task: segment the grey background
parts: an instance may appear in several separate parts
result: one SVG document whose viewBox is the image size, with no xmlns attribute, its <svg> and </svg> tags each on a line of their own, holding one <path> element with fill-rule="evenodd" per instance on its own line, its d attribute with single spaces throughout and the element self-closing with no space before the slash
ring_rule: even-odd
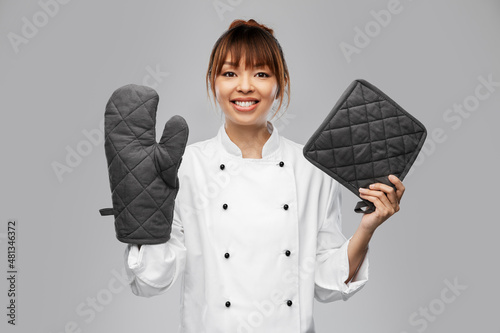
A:
<svg viewBox="0 0 500 333">
<path fill-rule="evenodd" d="M 19 45 L 17 54 L 9 41 L 9 33 L 22 34 L 23 16 L 30 21 L 43 10 L 37 1 L 0 1 L 1 178 L 0 283 L 1 332 L 10 332 L 92 332 L 176 332 L 179 319 L 179 282 L 163 296 L 148 299 L 137 297 L 119 283 L 115 275 L 122 273 L 124 245 L 115 239 L 112 217 L 100 217 L 97 209 L 110 206 L 111 200 L 103 143 L 91 144 L 89 154 L 59 181 L 51 165 L 55 162 L 65 164 L 67 148 L 76 149 L 88 142 L 84 132 L 98 129 L 108 98 L 117 87 L 130 83 L 142 84 L 150 68 L 169 73 L 149 82 L 160 93 L 158 131 L 172 114 L 181 114 L 190 125 L 190 143 L 215 136 L 221 118 L 208 101 L 203 80 L 212 44 L 235 18 L 253 18 L 272 27 L 284 50 L 291 74 L 292 100 L 287 114 L 276 123 L 282 135 L 304 144 L 352 80 L 360 77 L 376 85 L 425 124 L 429 132 L 428 144 L 404 183 L 407 189 L 402 201 L 401 211 L 381 226 L 372 240 L 370 280 L 363 290 L 347 302 L 315 303 L 316 332 L 500 332 L 497 242 L 498 237 L 499 135 L 495 128 L 499 122 L 500 86 L 473 111 L 462 117 L 458 127 L 443 118 L 447 109 L 472 98 L 481 76 L 500 83 L 500 3 L 496 1 L 450 1 L 400 0 L 401 13 L 392 15 L 390 23 L 371 34 L 370 43 L 348 61 L 339 48 L 342 42 L 354 45 L 355 27 L 363 29 L 375 19 L 371 12 L 386 9 L 390 1 L 271 1 L 221 0 L 227 10 L 219 17 L 213 1 L 70 1 L 59 8 L 27 43 Z M 6 324 L 6 223 L 9 218 L 18 219 L 18 325 L 14 328 Z M 345 189 L 343 202 L 344 232 L 349 238 L 361 219 L 352 210 L 357 198 Z M 465 287 L 452 302 L 444 303 L 440 294 L 455 280 Z M 428 307 L 433 318 L 424 320 L 418 313 Z M 98 299 L 99 307 L 90 311 L 92 298 Z M 409 320 L 415 312 L 420 323 Z M 433 139 L 433 130 L 442 133 Z"/>
</svg>

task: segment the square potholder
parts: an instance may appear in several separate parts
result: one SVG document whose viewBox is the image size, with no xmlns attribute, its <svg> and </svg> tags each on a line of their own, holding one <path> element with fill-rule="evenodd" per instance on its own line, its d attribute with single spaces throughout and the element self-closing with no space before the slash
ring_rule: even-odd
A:
<svg viewBox="0 0 500 333">
<path fill-rule="evenodd" d="M 304 146 L 303 153 L 306 159 L 333 178 L 359 197 L 359 187 L 367 188 L 370 184 L 380 182 L 396 188 L 387 178 L 391 173 L 403 180 L 416 158 L 424 143 L 427 133 L 425 126 L 379 89 L 365 80 L 359 79 L 351 83 L 323 122 Z M 369 200 L 361 200 L 356 206 L 354 210 L 359 213 L 371 213 L 376 209 Z"/>
</svg>

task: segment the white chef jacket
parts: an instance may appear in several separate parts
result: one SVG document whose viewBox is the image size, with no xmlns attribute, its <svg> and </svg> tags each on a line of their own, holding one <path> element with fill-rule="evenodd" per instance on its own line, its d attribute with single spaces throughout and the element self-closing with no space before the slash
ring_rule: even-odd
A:
<svg viewBox="0 0 500 333">
<path fill-rule="evenodd" d="M 349 242 L 341 232 L 341 185 L 303 158 L 302 145 L 281 137 L 271 121 L 266 125 L 271 135 L 263 147 L 261 159 L 243 158 L 239 147 L 229 139 L 223 123 L 215 138 L 187 145 L 178 174 L 180 187 L 176 198 L 171 237 L 166 243 L 155 245 L 142 245 L 139 252 L 137 245 L 128 245 L 125 250 L 125 264 L 134 294 L 149 297 L 166 291 L 181 277 L 180 325 L 178 333 L 246 333 L 250 332 L 269 333 L 315 333 L 313 317 L 313 300 L 328 302 L 342 299 L 347 300 L 368 281 L 368 253 L 364 259 L 355 278 L 345 285 L 349 272 L 347 249 Z"/>
</svg>

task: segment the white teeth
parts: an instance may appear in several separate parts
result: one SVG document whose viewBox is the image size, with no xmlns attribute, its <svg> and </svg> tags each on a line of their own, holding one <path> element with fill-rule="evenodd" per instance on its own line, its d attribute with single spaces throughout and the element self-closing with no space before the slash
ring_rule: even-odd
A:
<svg viewBox="0 0 500 333">
<path fill-rule="evenodd" d="M 256 103 L 256 101 L 235 101 L 235 104 L 241 107 L 248 107 Z"/>
</svg>

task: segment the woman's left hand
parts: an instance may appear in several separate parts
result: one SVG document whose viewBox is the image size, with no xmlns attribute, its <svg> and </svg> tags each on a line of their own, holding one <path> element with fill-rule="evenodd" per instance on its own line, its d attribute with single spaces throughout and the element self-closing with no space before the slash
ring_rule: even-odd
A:
<svg viewBox="0 0 500 333">
<path fill-rule="evenodd" d="M 369 214 L 364 214 L 360 226 L 364 229 L 371 233 L 387 219 L 400 210 L 400 206 L 399 206 L 401 198 L 405 190 L 403 183 L 394 175 L 389 175 L 389 180 L 396 186 L 396 190 L 392 187 L 382 183 L 371 184 L 369 189 L 360 188 L 360 197 L 371 202 L 375 205 L 375 211 Z"/>
</svg>

